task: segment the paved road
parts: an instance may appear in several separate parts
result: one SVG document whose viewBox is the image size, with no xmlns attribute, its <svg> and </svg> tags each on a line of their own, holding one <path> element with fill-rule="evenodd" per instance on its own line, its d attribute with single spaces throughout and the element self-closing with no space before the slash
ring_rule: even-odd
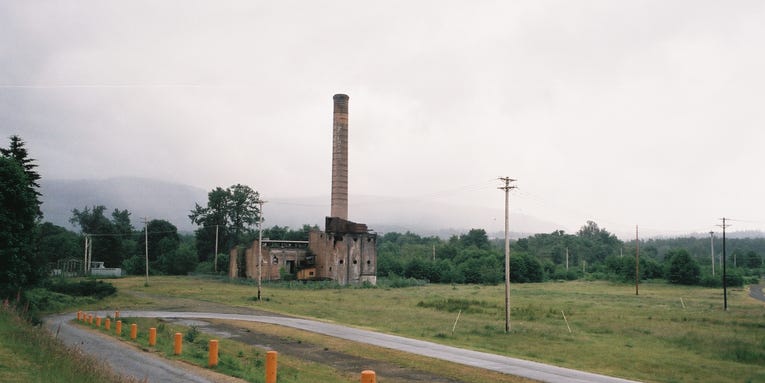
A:
<svg viewBox="0 0 765 383">
<path fill-rule="evenodd" d="M 765 289 L 765 285 L 751 285 L 750 288 L 750 296 L 758 300 L 765 302 L 765 294 L 763 293 L 763 289 Z"/>
<path fill-rule="evenodd" d="M 424 341 L 316 321 L 296 318 L 261 315 L 254 315 L 190 312 L 144 311 L 122 311 L 121 316 L 127 317 L 183 318 L 194 319 L 216 319 L 250 321 L 276 324 L 349 340 L 397 350 L 499 372 L 523 377 L 544 382 L 567 383 L 629 383 L 633 381 L 564 368 L 487 353 L 457 348 Z M 76 314 L 69 314 L 62 316 L 58 316 L 49 321 L 48 326 L 54 328 L 62 322 L 62 329 L 72 327 L 65 323 Z M 98 316 L 107 316 L 108 312 L 98 312 Z M 195 382 L 199 380 L 187 380 Z"/>
<path fill-rule="evenodd" d="M 71 324 L 70 321 L 75 318 L 77 314 L 71 313 L 45 318 L 45 325 L 53 334 L 57 334 L 57 338 L 69 346 L 73 346 L 108 364 L 120 375 L 131 376 L 142 382 L 154 383 L 171 382 L 214 383 L 185 369 L 180 368 L 171 362 L 128 347 L 123 343 L 103 334 L 91 332 Z M 106 316 L 105 312 L 98 315 L 102 317 Z M 126 357 L 126 352 L 131 352 L 130 356 Z"/>
</svg>

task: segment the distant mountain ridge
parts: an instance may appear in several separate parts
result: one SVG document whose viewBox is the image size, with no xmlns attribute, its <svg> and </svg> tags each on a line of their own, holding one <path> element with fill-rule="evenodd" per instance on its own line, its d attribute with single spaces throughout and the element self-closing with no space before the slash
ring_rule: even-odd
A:
<svg viewBox="0 0 765 383">
<path fill-rule="evenodd" d="M 126 209 L 131 212 L 131 221 L 136 228 L 141 226 L 141 217 L 152 219 L 163 219 L 171 222 L 182 231 L 190 231 L 195 229 L 188 217 L 196 202 L 203 203 L 207 200 L 207 191 L 191 186 L 150 179 L 126 177 L 122 178 L 74 180 L 44 180 L 41 184 L 44 220 L 71 229 L 75 229 L 69 222 L 73 209 L 81 209 L 98 205 L 105 205 L 109 214 L 115 209 Z"/>
<path fill-rule="evenodd" d="M 122 178 L 73 180 L 44 180 L 41 184 L 44 220 L 72 229 L 77 229 L 69 223 L 72 210 L 99 205 L 106 206 L 108 214 L 115 209 L 126 209 L 131 212 L 132 224 L 138 228 L 142 226 L 141 217 L 166 220 L 177 226 L 179 230 L 189 232 L 196 229 L 187 216 L 197 203 L 205 205 L 208 191 L 197 187 L 151 179 L 123 177 Z M 437 235 L 443 237 L 463 233 L 472 228 L 481 228 L 493 233 L 503 230 L 504 221 L 503 208 L 493 209 L 450 205 L 437 202 L 412 199 L 369 196 L 351 196 L 349 220 L 364 223 L 377 232 L 410 231 L 423 235 Z M 329 212 L 329 195 L 297 198 L 270 198 L 264 209 L 265 227 L 276 225 L 296 228 L 306 224 L 323 226 L 325 217 Z M 551 232 L 557 229 L 556 225 L 523 215 L 511 214 L 512 236 L 517 237 L 539 232 Z"/>
</svg>

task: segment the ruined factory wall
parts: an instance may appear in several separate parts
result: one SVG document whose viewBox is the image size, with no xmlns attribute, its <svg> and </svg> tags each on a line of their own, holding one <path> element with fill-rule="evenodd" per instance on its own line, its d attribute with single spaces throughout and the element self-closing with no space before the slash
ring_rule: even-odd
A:
<svg viewBox="0 0 765 383">
<path fill-rule="evenodd" d="M 239 252 L 237 247 L 235 247 L 230 250 L 229 255 L 229 278 L 234 278 L 238 277 L 239 272 L 238 261 L 238 254 Z"/>
<path fill-rule="evenodd" d="M 365 282 L 376 283 L 376 236 L 372 234 L 336 234 L 319 231 L 312 231 L 309 235 L 309 249 L 316 255 L 316 270 L 318 278 L 335 280 L 341 285 L 361 283 Z"/>
<path fill-rule="evenodd" d="M 297 248 L 271 248 L 264 246 L 261 250 L 262 263 L 261 280 L 266 281 L 273 281 L 281 279 L 280 269 L 284 268 L 286 272 L 293 274 L 297 271 L 297 265 L 305 260 L 306 256 L 306 250 Z M 244 257 L 243 262 L 236 260 L 237 251 L 234 248 L 231 253 L 229 276 L 233 278 L 241 275 L 240 274 L 238 265 L 244 265 L 245 272 L 244 277 L 251 279 L 258 279 L 258 249 L 259 243 L 256 239 L 249 248 L 243 251 L 239 251 L 241 257 Z"/>
</svg>

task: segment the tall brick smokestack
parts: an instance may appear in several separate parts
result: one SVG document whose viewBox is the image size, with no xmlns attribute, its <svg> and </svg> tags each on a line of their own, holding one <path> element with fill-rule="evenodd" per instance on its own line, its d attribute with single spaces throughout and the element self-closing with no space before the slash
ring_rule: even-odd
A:
<svg viewBox="0 0 765 383">
<path fill-rule="evenodd" d="M 348 221 L 348 103 L 349 97 L 344 94 L 335 94 L 333 97 L 334 102 L 333 121 L 333 143 L 332 166 L 331 217 L 337 217 Z"/>
</svg>

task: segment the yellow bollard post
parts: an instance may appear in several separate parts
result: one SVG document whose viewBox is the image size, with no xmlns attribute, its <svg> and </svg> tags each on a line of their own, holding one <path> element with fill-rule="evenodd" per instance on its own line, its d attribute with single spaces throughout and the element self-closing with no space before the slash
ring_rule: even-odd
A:
<svg viewBox="0 0 765 383">
<path fill-rule="evenodd" d="M 137 324 L 133 323 L 132 325 L 131 323 L 130 334 L 130 339 L 132 340 L 136 340 L 137 336 Z"/>
<path fill-rule="evenodd" d="M 277 383 L 277 359 L 278 353 L 275 351 L 268 351 L 266 355 L 266 378 L 265 383 Z"/>
<path fill-rule="evenodd" d="M 101 324 L 102 318 L 98 316 L 97 315 L 95 320 L 96 322 L 96 327 L 101 327 Z"/>
<path fill-rule="evenodd" d="M 374 371 L 370 370 L 363 370 L 361 374 L 361 383 L 376 383 L 376 375 Z"/>
<path fill-rule="evenodd" d="M 122 328 L 122 321 L 117 319 L 115 327 L 115 331 L 117 336 L 121 336 Z"/>
<path fill-rule="evenodd" d="M 209 343 L 209 350 L 208 363 L 209 367 L 216 367 L 218 364 L 218 340 L 210 340 Z"/>
<path fill-rule="evenodd" d="M 78 311 L 76 315 L 77 315 L 77 320 L 80 320 L 81 322 L 82 318 L 82 311 Z"/>
<path fill-rule="evenodd" d="M 108 316 L 105 320 L 105 328 L 107 331 L 110 330 L 111 325 L 111 321 L 109 317 Z"/>
<path fill-rule="evenodd" d="M 182 334 L 180 333 L 175 333 L 174 336 L 174 354 L 176 355 L 180 355 L 182 351 Z"/>
<path fill-rule="evenodd" d="M 153 327 L 149 329 L 149 346 L 151 346 L 152 347 L 156 345 L 156 328 Z"/>
</svg>

